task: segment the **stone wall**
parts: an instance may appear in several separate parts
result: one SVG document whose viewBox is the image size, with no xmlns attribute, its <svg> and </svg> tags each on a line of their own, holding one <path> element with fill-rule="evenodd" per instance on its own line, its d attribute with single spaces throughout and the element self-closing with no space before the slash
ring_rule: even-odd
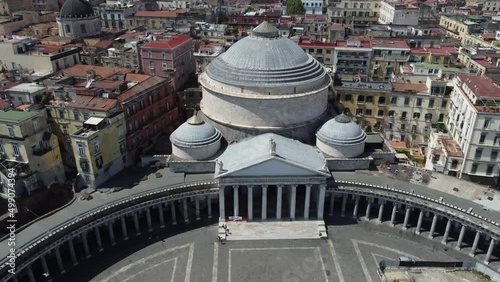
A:
<svg viewBox="0 0 500 282">
<path fill-rule="evenodd" d="M 168 163 L 169 167 L 172 172 L 187 173 L 214 173 L 215 171 L 215 160 L 203 161 L 181 161 L 175 160 L 177 161 L 172 161 Z"/>
<path fill-rule="evenodd" d="M 327 165 L 330 170 L 335 171 L 345 171 L 364 170 L 368 169 L 373 158 L 369 157 L 368 158 L 352 159 L 345 159 L 327 158 Z"/>
</svg>

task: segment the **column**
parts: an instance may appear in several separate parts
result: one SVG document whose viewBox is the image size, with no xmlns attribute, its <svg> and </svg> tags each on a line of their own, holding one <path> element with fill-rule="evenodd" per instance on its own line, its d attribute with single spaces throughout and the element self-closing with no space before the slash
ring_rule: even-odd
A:
<svg viewBox="0 0 500 282">
<path fill-rule="evenodd" d="M 347 196 L 348 196 L 345 192 L 343 195 L 342 206 L 341 213 L 341 217 L 345 217 L 345 210 L 346 210 Z"/>
<path fill-rule="evenodd" d="M 152 232 L 153 228 L 152 230 L 152 223 L 151 218 L 150 209 L 148 206 L 146 209 L 145 207 L 146 213 L 147 223 L 148 227 L 148 231 L 151 232 Z"/>
<path fill-rule="evenodd" d="M 200 220 L 200 210 L 199 201 L 199 197 L 195 197 L 195 204 L 196 220 Z"/>
<path fill-rule="evenodd" d="M 210 194 L 208 195 L 207 196 L 208 213 L 208 218 L 211 219 L 212 217 L 212 203 L 211 198 L 212 198 Z"/>
<path fill-rule="evenodd" d="M 462 226 L 459 236 L 456 247 L 454 247 L 458 250 L 460 250 L 462 246 L 462 242 L 465 234 L 466 228 L 466 226 L 462 224 Z"/>
<path fill-rule="evenodd" d="M 32 282 L 36 282 L 36 279 L 35 279 L 31 265 L 30 263 L 26 268 L 26 269 L 28 273 L 29 281 Z"/>
<path fill-rule="evenodd" d="M 403 229 L 406 230 L 408 229 L 408 223 L 411 211 L 411 207 L 407 206 L 406 209 L 404 221 L 403 225 Z"/>
<path fill-rule="evenodd" d="M 268 186 L 266 185 L 262 185 L 262 219 L 265 220 L 267 219 L 267 190 Z"/>
<path fill-rule="evenodd" d="M 291 185 L 290 188 L 291 188 L 291 192 L 290 209 L 290 217 L 293 221 L 295 219 L 296 207 L 296 193 L 297 185 Z"/>
<path fill-rule="evenodd" d="M 489 264 L 494 247 L 496 243 L 496 239 L 492 238 L 491 239 L 489 246 L 484 262 L 485 264 Z"/>
<path fill-rule="evenodd" d="M 113 226 L 112 222 L 109 222 L 107 226 L 108 226 L 108 231 L 110 238 L 110 239 L 112 246 L 116 245 L 114 233 Z"/>
<path fill-rule="evenodd" d="M 248 218 L 250 221 L 253 220 L 253 186 L 247 186 L 248 201 L 247 206 Z"/>
<path fill-rule="evenodd" d="M 443 244 L 447 244 L 447 242 L 449 234 L 451 228 L 452 220 L 450 219 L 447 220 L 447 226 L 446 224 L 444 235 L 442 241 Z"/>
<path fill-rule="evenodd" d="M 87 239 L 87 233 L 85 232 L 84 231 L 81 235 L 81 236 L 83 243 L 85 253 L 86 257 L 86 258 L 90 258 L 91 256 L 89 247 Z"/>
<path fill-rule="evenodd" d="M 310 201 L 311 189 L 312 185 L 308 184 L 306 186 L 305 198 L 304 211 L 304 217 L 306 220 L 309 219 Z"/>
<path fill-rule="evenodd" d="M 219 188 L 219 220 L 225 220 L 225 211 L 224 188 L 225 187 L 221 186 Z"/>
<path fill-rule="evenodd" d="M 47 264 L 45 257 L 45 255 L 44 255 L 40 257 L 40 259 L 43 271 L 45 274 L 46 275 L 50 275 L 50 271 Z M 50 280 L 49 278 L 48 280 Z"/>
<path fill-rule="evenodd" d="M 159 204 L 157 207 L 158 211 L 158 213 L 160 221 L 160 228 L 164 228 L 165 227 L 164 220 L 163 208 L 163 204 Z"/>
<path fill-rule="evenodd" d="M 78 261 L 76 255 L 75 249 L 74 248 L 73 239 L 69 239 L 68 242 L 70 253 L 71 258 L 74 266 L 78 265 Z"/>
<path fill-rule="evenodd" d="M 172 220 L 172 224 L 175 225 L 177 224 L 176 219 L 175 201 L 175 200 L 173 200 L 169 202 L 171 207 Z M 222 199 L 224 199 L 223 197 Z"/>
<path fill-rule="evenodd" d="M 382 223 L 383 217 L 383 212 L 385 204 L 385 201 L 382 201 L 379 207 L 379 209 L 377 221 L 380 223 Z"/>
<path fill-rule="evenodd" d="M 128 240 L 127 228 L 126 225 L 125 216 L 121 216 L 121 223 L 122 233 L 124 240 Z"/>
<path fill-rule="evenodd" d="M 434 214 L 432 222 L 430 231 L 429 236 L 429 238 L 433 239 L 434 237 L 435 230 L 438 217 L 438 215 L 436 214 Z"/>
<path fill-rule="evenodd" d="M 473 257 L 475 256 L 477 247 L 478 245 L 481 233 L 480 231 L 476 231 L 476 233 L 472 247 L 472 248 L 469 255 Z"/>
<path fill-rule="evenodd" d="M 276 217 L 278 220 L 281 219 L 282 200 L 282 191 L 283 185 L 277 185 L 277 200 L 276 213 Z"/>
<path fill-rule="evenodd" d="M 326 189 L 326 184 L 320 184 L 319 186 L 319 190 L 318 207 L 318 219 L 323 219 L 324 210 L 324 206 Z"/>
<path fill-rule="evenodd" d="M 233 216 L 238 216 L 239 214 L 239 186 L 237 185 L 233 185 L 233 192 L 234 212 Z"/>
<path fill-rule="evenodd" d="M 188 223 L 189 222 L 188 211 L 187 202 L 187 198 L 184 198 L 183 201 L 183 209 L 184 219 L 185 223 Z"/>
<path fill-rule="evenodd" d="M 133 214 L 134 225 L 135 227 L 137 237 L 138 236 L 141 234 L 140 229 L 138 218 L 138 215 L 136 210 Z"/>
<path fill-rule="evenodd" d="M 367 198 L 367 206 L 365 216 L 365 217 L 368 221 L 370 219 L 370 215 L 371 207 L 372 198 Z"/>
<path fill-rule="evenodd" d="M 56 247 L 55 250 L 57 263 L 60 270 L 61 274 L 65 273 L 65 271 L 62 260 L 59 247 Z"/>
<path fill-rule="evenodd" d="M 329 216 L 333 216 L 334 206 L 334 200 L 335 196 L 334 192 L 332 192 L 330 198 L 329 214 Z"/>
<path fill-rule="evenodd" d="M 395 220 L 397 209 L 397 203 L 393 202 L 393 207 L 391 216 L 390 225 L 394 227 L 395 225 Z"/>
<path fill-rule="evenodd" d="M 103 251 L 103 247 L 101 238 L 100 231 L 98 226 L 96 226 L 95 229 L 95 234 L 99 250 L 99 252 Z"/>
<path fill-rule="evenodd" d="M 424 212 L 421 208 L 419 215 L 417 225 L 415 232 L 418 235 L 420 235 L 421 231 L 420 232 L 421 228 L 423 222 Z"/>
<path fill-rule="evenodd" d="M 358 216 L 358 210 L 360 197 L 361 196 L 357 195 L 355 197 L 355 203 L 353 211 L 353 218 L 355 218 L 355 220 Z"/>
</svg>

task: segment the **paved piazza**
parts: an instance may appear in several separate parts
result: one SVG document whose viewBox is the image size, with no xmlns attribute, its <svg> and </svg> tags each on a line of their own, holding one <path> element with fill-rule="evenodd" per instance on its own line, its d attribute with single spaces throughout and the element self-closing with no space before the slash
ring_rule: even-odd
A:
<svg viewBox="0 0 500 282">
<path fill-rule="evenodd" d="M 378 281 L 376 274 L 377 262 L 383 259 L 396 259 L 400 256 L 408 256 L 418 260 L 441 260 L 445 261 L 470 260 L 471 258 L 439 243 L 417 236 L 418 242 L 403 238 L 399 229 L 373 223 L 351 221 L 335 225 L 329 225 L 329 240 L 320 239 L 243 241 L 228 241 L 223 245 L 215 242 L 216 226 L 188 226 L 191 230 L 177 234 L 168 234 L 169 229 L 162 230 L 133 238 L 112 248 L 107 248 L 102 254 L 83 261 L 76 267 L 68 271 L 65 275 L 56 277 L 55 281 L 99 281 L 108 282 L 141 281 L 191 281 L 195 282 L 220 281 L 245 282 L 270 281 L 285 281 L 289 282 L 302 281 L 361 281 L 374 282 Z M 181 225 L 174 228 L 185 228 Z"/>
</svg>

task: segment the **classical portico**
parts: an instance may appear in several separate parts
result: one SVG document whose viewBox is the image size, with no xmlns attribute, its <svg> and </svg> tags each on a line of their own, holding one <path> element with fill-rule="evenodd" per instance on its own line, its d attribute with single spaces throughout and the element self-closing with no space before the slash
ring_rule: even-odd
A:
<svg viewBox="0 0 500 282">
<path fill-rule="evenodd" d="M 326 166 L 326 161 L 321 153 L 314 147 L 274 134 L 262 134 L 229 146 L 224 153 L 217 160 L 215 176 L 219 180 L 220 220 L 241 219 L 251 221 L 274 220 L 292 221 L 296 220 L 323 219 L 323 215 L 326 185 L 326 181 L 331 175 Z"/>
</svg>

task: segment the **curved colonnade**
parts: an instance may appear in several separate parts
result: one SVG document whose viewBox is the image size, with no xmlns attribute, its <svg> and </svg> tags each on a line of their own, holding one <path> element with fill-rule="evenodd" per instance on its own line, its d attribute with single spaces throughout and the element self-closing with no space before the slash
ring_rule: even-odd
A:
<svg viewBox="0 0 500 282">
<path fill-rule="evenodd" d="M 164 228 L 166 220 L 170 224 L 175 225 L 179 217 L 186 222 L 193 219 L 200 220 L 202 216 L 212 218 L 212 212 L 217 213 L 217 207 L 211 207 L 214 203 L 218 206 L 218 182 L 213 181 L 166 188 L 160 188 L 154 191 L 112 202 L 62 224 L 20 247 L 16 261 L 16 275 L 7 274 L 8 262 L 5 257 L 0 265 L 1 281 L 36 281 L 35 276 L 44 273 L 63 273 L 73 265 L 77 265 L 82 252 L 86 258 L 103 251 L 104 247 L 128 240 L 130 232 L 140 236 L 146 225 L 150 233 L 155 227 Z M 343 181 L 338 181 L 326 188 L 325 213 L 331 216 L 339 212 L 341 217 L 351 216 L 356 219 L 362 218 L 380 223 L 387 223 L 391 226 L 399 226 L 403 229 L 433 239 L 439 239 L 444 244 L 448 244 L 456 238 L 455 248 L 459 250 L 466 246 L 470 256 L 475 256 L 482 250 L 484 263 L 488 264 L 500 237 L 500 224 L 457 206 L 411 192 L 371 184 Z M 436 228 L 440 221 L 447 224 L 445 228 Z M 164 218 L 167 213 L 171 215 L 171 220 Z M 176 210 L 180 210 L 180 214 L 176 214 Z"/>
</svg>

